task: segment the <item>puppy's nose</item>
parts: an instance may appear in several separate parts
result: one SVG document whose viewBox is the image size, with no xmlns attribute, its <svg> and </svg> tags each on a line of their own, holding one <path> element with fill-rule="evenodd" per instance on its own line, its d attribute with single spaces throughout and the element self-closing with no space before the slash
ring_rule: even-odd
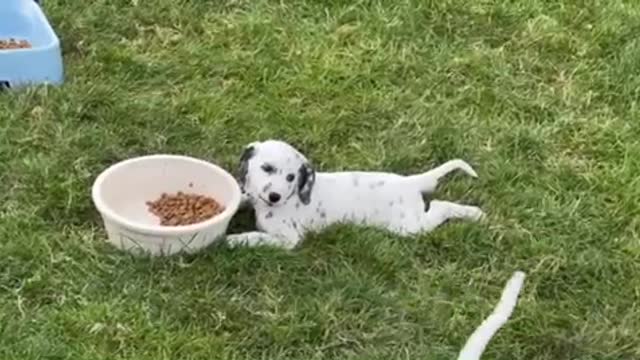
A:
<svg viewBox="0 0 640 360">
<path fill-rule="evenodd" d="M 268 196 L 269 201 L 273 203 L 277 203 L 281 198 L 281 195 L 277 193 L 274 192 L 270 192 Z"/>
</svg>

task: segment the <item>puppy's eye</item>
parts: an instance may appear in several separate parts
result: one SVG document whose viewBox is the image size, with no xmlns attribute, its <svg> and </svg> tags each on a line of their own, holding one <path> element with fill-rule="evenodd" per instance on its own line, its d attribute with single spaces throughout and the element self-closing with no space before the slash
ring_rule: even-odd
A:
<svg viewBox="0 0 640 360">
<path fill-rule="evenodd" d="M 292 173 L 291 173 L 286 176 L 286 180 L 289 182 L 291 182 L 295 179 L 295 175 Z"/>
<path fill-rule="evenodd" d="M 269 174 L 273 173 L 275 172 L 275 168 L 272 165 L 268 164 L 263 164 L 261 167 L 263 171 L 264 171 Z"/>
</svg>

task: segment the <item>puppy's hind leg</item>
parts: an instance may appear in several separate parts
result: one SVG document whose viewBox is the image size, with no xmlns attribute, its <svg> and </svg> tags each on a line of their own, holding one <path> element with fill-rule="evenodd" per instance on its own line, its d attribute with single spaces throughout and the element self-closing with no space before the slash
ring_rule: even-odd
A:
<svg viewBox="0 0 640 360">
<path fill-rule="evenodd" d="M 475 221 L 481 220 L 485 215 L 481 209 L 475 206 L 463 205 L 445 201 L 432 200 L 430 203 L 429 209 L 423 214 L 420 220 L 420 232 L 429 232 L 448 220 L 455 219 L 461 219 Z"/>
<path fill-rule="evenodd" d="M 477 179 L 478 175 L 470 165 L 464 161 L 459 159 L 455 159 L 446 162 L 439 166 L 422 174 L 409 176 L 407 178 L 408 181 L 413 182 L 417 185 L 421 192 L 426 193 L 430 193 L 434 192 L 440 179 L 450 173 L 456 170 L 460 170 Z"/>
</svg>

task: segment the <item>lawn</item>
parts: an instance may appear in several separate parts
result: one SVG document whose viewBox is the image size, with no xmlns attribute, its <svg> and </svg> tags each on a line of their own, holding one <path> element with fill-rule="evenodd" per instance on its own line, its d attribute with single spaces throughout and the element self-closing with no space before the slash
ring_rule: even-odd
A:
<svg viewBox="0 0 640 360">
<path fill-rule="evenodd" d="M 67 81 L 61 88 L 39 88 L 0 94 L 0 359 L 453 359 L 468 336 L 495 305 L 503 285 L 515 269 L 529 274 L 514 316 L 489 345 L 484 359 L 639 359 L 640 350 L 640 3 L 631 0 L 521 1 L 481 0 L 320 1 L 106 0 L 82 1 L 47 0 L 44 5 L 63 42 Z M 342 225 L 308 237 L 300 249 L 290 252 L 271 249 L 210 249 L 198 255 L 146 260 L 122 254 L 105 243 L 100 219 L 92 205 L 89 190 L 96 175 L 108 165 L 131 156 L 161 152 L 185 154 L 207 159 L 233 170 L 245 143 L 275 136 L 301 147 L 319 170 L 359 169 L 414 173 L 453 158 L 464 158 L 480 173 L 480 180 L 454 175 L 441 185 L 436 198 L 478 204 L 489 214 L 484 224 L 454 222 L 419 237 L 403 238 L 378 230 Z M 243 212 L 232 227 L 235 232 L 251 228 L 251 215 Z"/>
</svg>

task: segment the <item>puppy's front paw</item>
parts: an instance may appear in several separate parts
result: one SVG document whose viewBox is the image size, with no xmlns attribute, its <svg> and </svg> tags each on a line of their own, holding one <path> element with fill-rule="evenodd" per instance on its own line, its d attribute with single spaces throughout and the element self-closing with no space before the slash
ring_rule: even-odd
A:
<svg viewBox="0 0 640 360">
<path fill-rule="evenodd" d="M 296 241 L 281 237 L 273 236 L 267 233 L 259 232 L 246 232 L 248 233 L 235 234 L 226 236 L 226 242 L 229 247 L 248 246 L 248 247 L 263 246 L 270 246 L 291 249 L 296 245 Z"/>
<path fill-rule="evenodd" d="M 248 237 L 244 235 L 239 234 L 237 235 L 227 235 L 226 238 L 226 242 L 229 247 L 233 248 L 241 246 L 245 246 L 249 245 L 249 241 Z"/>
</svg>

